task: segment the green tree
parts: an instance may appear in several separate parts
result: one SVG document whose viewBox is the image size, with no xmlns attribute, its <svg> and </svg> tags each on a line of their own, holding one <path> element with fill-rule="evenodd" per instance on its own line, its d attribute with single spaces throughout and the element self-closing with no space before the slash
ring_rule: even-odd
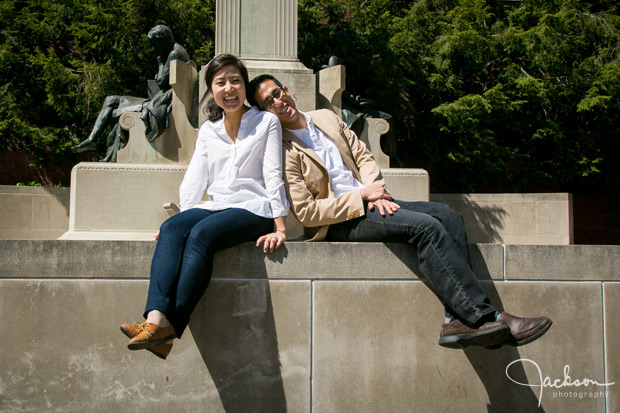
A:
<svg viewBox="0 0 620 413">
<path fill-rule="evenodd" d="M 399 141 L 398 160 L 402 166 L 422 166 L 429 169 L 434 189 L 447 191 L 579 189 L 583 187 L 618 188 L 620 173 L 614 159 L 619 155 L 618 136 L 620 96 L 618 92 L 619 72 L 620 21 L 616 2 L 606 1 L 591 4 L 575 0 L 522 0 L 514 8 L 493 0 L 426 0 L 410 2 L 344 0 L 340 1 L 299 1 L 305 9 L 300 18 L 312 17 L 313 33 L 318 33 L 322 41 L 337 30 L 348 31 L 354 40 L 352 50 L 346 58 L 347 88 L 358 94 L 372 98 L 378 107 L 395 116 Z M 300 37 L 300 58 L 307 63 L 306 49 L 317 57 L 316 43 L 309 44 Z"/>
</svg>

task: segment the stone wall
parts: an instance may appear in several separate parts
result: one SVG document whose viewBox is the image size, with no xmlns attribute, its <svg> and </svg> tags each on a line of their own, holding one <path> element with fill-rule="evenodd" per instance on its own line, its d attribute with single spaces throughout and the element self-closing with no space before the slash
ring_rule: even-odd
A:
<svg viewBox="0 0 620 413">
<path fill-rule="evenodd" d="M 568 245 L 574 243 L 573 228 L 573 198 L 571 194 L 563 193 L 552 193 L 536 194 L 522 193 L 516 194 L 506 193 L 504 194 L 431 194 L 430 199 L 432 201 L 444 203 L 463 215 L 466 225 L 469 242 L 474 243 L 492 243 L 530 245 Z"/>
<path fill-rule="evenodd" d="M 32 187 L 21 187 L 0 185 L 0 239 L 56 239 L 66 232 L 69 226 L 70 188 Z"/>
<path fill-rule="evenodd" d="M 0 357 L 0 411 L 127 411 L 292 412 L 379 412 L 480 411 L 524 412 L 541 410 L 569 412 L 620 412 L 620 383 L 604 387 L 583 381 L 618 382 L 620 371 L 620 328 L 614 316 L 620 311 L 620 246 L 527 246 L 487 244 L 470 245 L 474 268 L 496 307 L 523 316 L 547 315 L 555 321 L 549 332 L 539 340 L 520 348 L 449 350 L 436 345 L 444 315 L 440 303 L 420 279 L 413 249 L 404 245 L 373 243 L 287 243 L 275 253 L 267 256 L 248 243 L 216 254 L 213 281 L 195 312 L 188 329 L 165 362 L 144 351 L 129 351 L 118 325 L 123 322 L 140 320 L 148 284 L 148 273 L 155 242 L 121 241 L 24 241 L 0 240 L 0 300 L 6 339 Z"/>
</svg>

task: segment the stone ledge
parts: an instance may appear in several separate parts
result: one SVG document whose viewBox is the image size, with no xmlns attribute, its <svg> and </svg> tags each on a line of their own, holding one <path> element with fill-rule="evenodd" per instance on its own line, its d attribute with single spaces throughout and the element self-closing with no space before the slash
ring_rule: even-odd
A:
<svg viewBox="0 0 620 413">
<path fill-rule="evenodd" d="M 146 351 L 127 351 L 127 339 L 118 329 L 119 323 L 140 320 L 148 285 L 148 270 L 155 243 L 132 241 L 24 241 L 0 240 L 0 308 L 5 309 L 8 344 L 0 354 L 1 410 L 119 411 L 130 405 L 139 411 L 280 412 L 346 412 L 425 411 L 537 411 L 539 400 L 544 411 L 602 411 L 620 396 L 618 385 L 609 386 L 609 396 L 556 396 L 557 389 L 546 388 L 543 396 L 536 387 L 542 379 L 532 366 L 518 360 L 531 360 L 540 364 L 540 374 L 561 381 L 564 366 L 569 365 L 571 378 L 613 382 L 619 375 L 616 314 L 619 310 L 620 284 L 614 270 L 620 247 L 535 247 L 488 244 L 470 245 L 474 265 L 494 306 L 522 316 L 548 315 L 555 323 L 543 338 L 524 347 L 507 347 L 494 351 L 477 348 L 450 350 L 436 345 L 443 316 L 442 305 L 426 285 L 415 278 L 414 250 L 403 244 L 286 242 L 285 248 L 267 257 L 250 242 L 216 254 L 214 279 L 192 315 L 188 331 L 175 344 L 169 359 L 161 362 Z M 562 273 L 577 280 L 540 281 L 550 277 L 544 272 L 577 265 L 583 269 Z M 568 386 L 561 391 L 594 393 L 593 389 Z M 525 386 L 509 381 L 505 369 L 516 361 L 511 375 Z M 525 277 L 520 271 L 541 279 L 511 281 Z M 598 276 L 609 278 L 612 282 L 594 280 Z"/>
<path fill-rule="evenodd" d="M 405 279 L 418 278 L 415 249 L 404 244 L 364 243 L 328 243 L 286 242 L 283 247 L 271 254 L 265 254 L 250 242 L 218 253 L 215 258 L 213 279 Z M 0 278 L 103 278 L 148 279 L 150 264 L 155 245 L 154 241 L 7 240 L 0 240 Z M 470 249 L 474 270 L 481 280 L 620 281 L 620 273 L 616 266 L 620 259 L 620 246 L 533 246 L 486 244 L 471 244 Z"/>
</svg>

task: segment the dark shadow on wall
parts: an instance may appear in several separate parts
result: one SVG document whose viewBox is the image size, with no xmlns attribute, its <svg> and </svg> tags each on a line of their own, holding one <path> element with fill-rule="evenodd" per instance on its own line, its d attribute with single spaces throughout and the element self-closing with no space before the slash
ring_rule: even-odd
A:
<svg viewBox="0 0 620 413">
<path fill-rule="evenodd" d="M 242 263 L 238 263 L 232 267 L 243 268 L 244 272 L 233 277 L 228 276 L 224 279 L 221 269 L 225 265 L 218 265 L 218 258 L 222 261 L 235 259 L 234 251 L 237 247 L 217 253 L 214 265 L 213 279 L 205 295 L 193 313 L 189 326 L 192 334 L 218 393 L 225 411 L 231 413 L 286 412 L 286 404 L 270 288 L 263 253 L 258 251 Z M 267 259 L 279 261 L 283 260 L 288 253 L 286 246 L 282 246 L 277 252 L 267 255 Z"/>
<path fill-rule="evenodd" d="M 505 346 L 500 349 L 491 350 L 480 347 L 471 347 L 456 351 L 463 351 L 483 384 L 489 397 L 488 412 L 501 413 L 514 411 L 525 412 L 543 412 L 543 408 L 538 408 L 538 397 L 530 387 L 522 363 L 515 363 L 510 368 L 510 377 L 514 380 L 525 385 L 514 384 L 505 374 L 506 368 L 511 362 L 522 358 L 516 347 Z M 499 311 L 503 311 L 503 305 L 495 286 L 492 281 L 491 275 L 480 249 L 475 245 L 469 244 L 469 251 L 473 269 L 488 295 L 493 306 Z M 414 248 L 401 244 L 385 244 L 395 256 L 408 266 L 433 293 L 437 295 L 420 272 L 417 262 L 417 253 Z"/>
<path fill-rule="evenodd" d="M 471 243 L 502 243 L 501 232 L 503 228 L 503 221 L 508 216 L 508 212 L 504 208 L 498 207 L 486 207 L 476 202 L 470 200 L 464 195 L 458 196 L 454 195 L 449 198 L 445 198 L 440 195 L 436 195 L 438 201 L 446 204 L 453 210 L 462 214 L 464 219 L 469 241 Z M 431 196 L 431 200 L 435 200 L 435 197 Z"/>
<path fill-rule="evenodd" d="M 506 369 L 510 363 L 522 359 L 517 347 L 505 346 L 500 349 L 493 350 L 477 347 L 468 347 L 463 350 L 484 386 L 489 397 L 488 412 L 499 413 L 517 410 L 524 413 L 531 412 L 543 412 L 542 407 L 538 407 L 539 403 L 538 396 L 530 385 L 538 383 L 529 383 L 522 363 L 516 362 L 509 369 L 510 379 L 506 374 Z M 490 272 L 478 247 L 470 244 L 469 250 L 474 270 L 488 295 L 493 306 L 500 312 L 504 311 L 503 303 L 492 280 Z M 514 380 L 524 385 L 515 384 L 510 378 Z"/>
</svg>

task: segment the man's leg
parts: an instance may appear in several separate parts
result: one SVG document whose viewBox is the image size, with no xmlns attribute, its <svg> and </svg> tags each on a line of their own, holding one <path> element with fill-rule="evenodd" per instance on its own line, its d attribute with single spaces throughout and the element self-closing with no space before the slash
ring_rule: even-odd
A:
<svg viewBox="0 0 620 413">
<path fill-rule="evenodd" d="M 432 288 L 452 314 L 457 315 L 460 319 L 443 325 L 439 343 L 443 346 L 453 348 L 461 348 L 470 345 L 480 345 L 498 348 L 505 344 L 519 346 L 535 340 L 540 337 L 548 330 L 552 323 L 547 317 L 529 318 L 516 317 L 504 312 L 499 315 L 491 305 L 488 297 L 471 269 L 463 220 L 461 216 L 442 204 L 419 202 L 399 202 L 401 208 L 392 215 L 382 216 L 376 208 L 370 212 L 366 206 L 366 216 L 339 224 L 330 226 L 326 239 L 334 241 L 383 242 L 404 242 L 416 247 L 418 252 L 419 268 L 430 283 Z"/>
<path fill-rule="evenodd" d="M 488 297 L 470 267 L 468 258 L 466 238 L 463 225 L 462 235 L 459 231 L 459 217 L 453 216 L 442 206 L 429 203 L 400 203 L 402 208 L 392 215 L 382 216 L 375 207 L 371 212 L 367 207 L 365 217 L 330 226 L 326 240 L 336 241 L 369 242 L 400 242 L 407 243 L 415 247 L 418 253 L 419 267 L 424 276 L 431 284 L 432 288 L 448 308 L 471 326 L 477 325 L 486 316 L 492 317 L 496 310 L 490 305 Z M 449 223 L 450 233 L 439 219 Z M 438 215 L 437 219 L 430 214 Z M 424 211 L 419 213 L 417 209 Z"/>
</svg>

